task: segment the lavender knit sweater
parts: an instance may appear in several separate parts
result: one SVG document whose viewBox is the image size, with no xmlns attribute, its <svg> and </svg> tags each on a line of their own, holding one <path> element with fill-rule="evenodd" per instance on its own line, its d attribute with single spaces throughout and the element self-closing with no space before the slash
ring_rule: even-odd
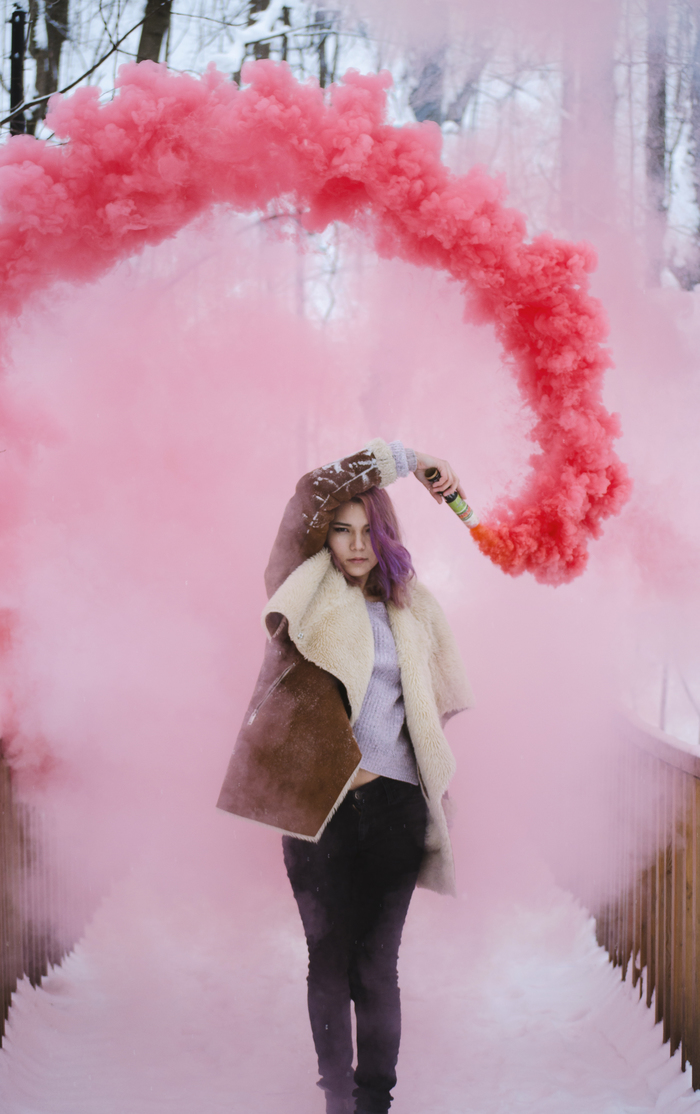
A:
<svg viewBox="0 0 700 1114">
<path fill-rule="evenodd" d="M 405 711 L 396 649 L 384 602 L 366 602 L 373 633 L 375 654 L 373 671 L 360 713 L 353 727 L 355 737 L 362 754 L 361 767 L 369 772 L 418 785 L 417 767 L 412 746 L 405 723 Z"/>
<path fill-rule="evenodd" d="M 362 768 L 372 773 L 418 785 L 417 767 L 412 745 L 405 723 L 405 713 L 400 674 L 395 645 L 384 602 L 366 602 L 374 640 L 374 667 L 360 713 L 353 727 L 354 734 L 362 754 Z M 396 464 L 398 477 L 404 477 L 417 466 L 415 453 L 400 442 L 391 442 L 390 446 Z"/>
</svg>

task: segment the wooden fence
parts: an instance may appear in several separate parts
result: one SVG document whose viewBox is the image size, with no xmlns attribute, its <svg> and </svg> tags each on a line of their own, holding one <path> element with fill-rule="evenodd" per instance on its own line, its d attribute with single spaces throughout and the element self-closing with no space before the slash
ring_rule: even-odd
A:
<svg viewBox="0 0 700 1114">
<path fill-rule="evenodd" d="M 66 939 L 57 927 L 61 922 L 61 908 L 67 900 L 66 891 L 60 880 L 60 874 L 46 862 L 47 834 L 41 814 L 14 799 L 11 771 L 0 755 L 0 1043 L 3 1037 L 13 994 L 20 979 L 26 976 L 36 986 L 52 965 L 60 963 L 75 941 Z"/>
<path fill-rule="evenodd" d="M 683 1067 L 691 1064 L 693 1089 L 700 1090 L 700 750 L 675 741 L 662 732 L 629 719 L 621 726 L 626 744 L 622 776 L 618 781 L 622 808 L 617 851 L 610 858 L 612 872 L 607 889 L 613 896 L 596 914 L 598 942 L 607 949 L 613 964 L 620 968 L 623 981 L 629 977 L 647 1006 L 654 1009 L 656 1021 L 663 1024 L 663 1040 L 670 1042 L 671 1056 L 680 1048 Z"/>
</svg>

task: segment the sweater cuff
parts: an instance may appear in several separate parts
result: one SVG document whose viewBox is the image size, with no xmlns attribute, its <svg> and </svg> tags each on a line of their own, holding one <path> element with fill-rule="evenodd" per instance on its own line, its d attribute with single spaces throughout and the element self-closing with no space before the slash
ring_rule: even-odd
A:
<svg viewBox="0 0 700 1114">
<path fill-rule="evenodd" d="M 411 449 L 407 449 L 401 441 L 391 441 L 388 446 L 393 456 L 396 467 L 397 478 L 404 478 L 411 472 L 415 472 L 417 467 L 417 461 L 415 452 Z"/>
</svg>

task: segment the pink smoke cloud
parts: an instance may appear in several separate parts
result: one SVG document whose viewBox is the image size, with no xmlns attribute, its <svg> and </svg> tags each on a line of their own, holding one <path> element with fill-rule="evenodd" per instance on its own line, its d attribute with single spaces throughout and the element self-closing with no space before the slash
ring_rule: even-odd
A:
<svg viewBox="0 0 700 1114">
<path fill-rule="evenodd" d="M 364 76 L 351 72 L 326 95 L 314 84 L 299 85 L 286 66 L 262 61 L 243 71 L 249 86 L 241 90 L 212 68 L 200 80 L 171 74 L 150 63 L 123 66 L 116 99 L 100 105 L 96 89 L 82 88 L 69 98 L 53 98 L 48 123 L 67 143 L 58 147 L 23 136 L 12 138 L 0 154 L 0 305 L 6 315 L 17 315 L 30 296 L 59 280 L 90 280 L 148 244 L 158 244 L 216 205 L 293 215 L 313 231 L 339 220 L 368 230 L 380 254 L 444 271 L 464 287 L 469 318 L 492 325 L 511 365 L 521 395 L 536 417 L 531 436 L 538 447 L 520 493 L 502 500 L 473 534 L 482 551 L 510 575 L 530 571 L 541 583 L 566 583 L 585 569 L 589 540 L 599 536 L 603 520 L 619 511 L 631 490 L 626 470 L 612 447 L 620 426 L 602 403 L 602 380 L 611 358 L 602 343 L 608 329 L 601 305 L 588 293 L 588 276 L 596 264 L 592 248 L 544 236 L 527 243 L 524 217 L 503 205 L 504 187 L 479 168 L 457 177 L 441 163 L 441 136 L 434 124 L 396 128 L 384 122 L 388 74 Z"/>
</svg>

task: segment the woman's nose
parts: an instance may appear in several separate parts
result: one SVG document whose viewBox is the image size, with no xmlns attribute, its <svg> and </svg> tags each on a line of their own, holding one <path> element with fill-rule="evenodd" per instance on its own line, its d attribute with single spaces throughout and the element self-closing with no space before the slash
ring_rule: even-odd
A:
<svg viewBox="0 0 700 1114">
<path fill-rule="evenodd" d="M 352 537 L 351 544 L 351 548 L 360 550 L 364 548 L 364 537 L 361 535 L 357 535 Z"/>
</svg>

